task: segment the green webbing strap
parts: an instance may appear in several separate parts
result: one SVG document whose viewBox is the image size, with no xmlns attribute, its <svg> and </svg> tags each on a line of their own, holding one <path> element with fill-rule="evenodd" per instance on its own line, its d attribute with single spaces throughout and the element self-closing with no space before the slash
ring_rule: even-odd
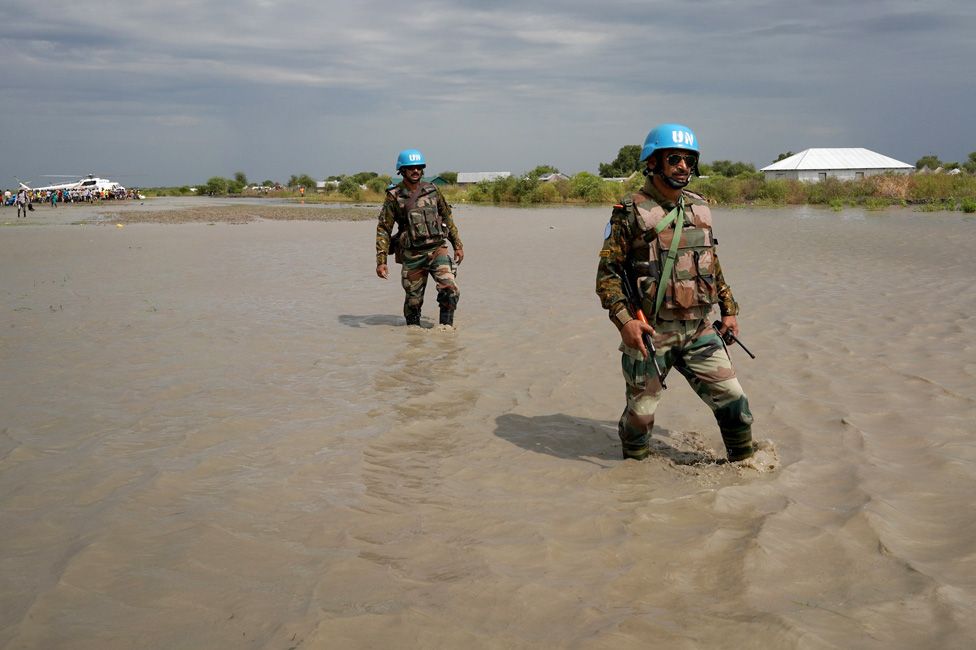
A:
<svg viewBox="0 0 976 650">
<path fill-rule="evenodd" d="M 684 223 L 684 204 L 683 197 L 680 197 L 678 202 L 674 209 L 654 228 L 658 235 L 674 221 L 675 227 L 675 232 L 660 276 L 655 303 L 654 319 L 657 320 L 660 308 L 666 292 L 667 285 L 670 281 L 672 268 L 675 261 Z"/>
</svg>

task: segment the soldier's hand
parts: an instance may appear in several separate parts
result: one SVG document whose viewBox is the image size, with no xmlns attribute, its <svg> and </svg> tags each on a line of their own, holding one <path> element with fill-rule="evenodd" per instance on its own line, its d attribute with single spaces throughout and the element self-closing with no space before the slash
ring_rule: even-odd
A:
<svg viewBox="0 0 976 650">
<path fill-rule="evenodd" d="M 386 279 L 388 278 L 388 268 L 387 264 L 379 264 L 376 268 L 376 274 L 379 278 Z"/>
<path fill-rule="evenodd" d="M 730 333 L 738 338 L 739 332 L 739 327 L 737 321 L 737 317 L 733 315 L 722 317 L 722 327 L 719 333 L 723 338 L 727 332 L 732 332 Z"/>
<path fill-rule="evenodd" d="M 625 346 L 639 350 L 645 359 L 649 358 L 649 353 L 643 341 L 643 334 L 648 333 L 653 337 L 655 333 L 651 326 L 637 319 L 633 319 L 624 324 L 620 331 L 621 338 Z"/>
<path fill-rule="evenodd" d="M 454 260 L 456 264 L 461 263 L 464 257 L 464 253 L 463 248 L 459 248 L 455 250 L 455 255 Z"/>
</svg>

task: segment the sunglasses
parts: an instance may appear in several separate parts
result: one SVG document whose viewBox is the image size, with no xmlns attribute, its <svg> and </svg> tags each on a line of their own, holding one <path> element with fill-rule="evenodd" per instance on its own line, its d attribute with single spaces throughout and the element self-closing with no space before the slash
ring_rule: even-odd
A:
<svg viewBox="0 0 976 650">
<path fill-rule="evenodd" d="M 423 171 L 426 167 L 422 165 L 414 165 L 412 166 L 405 166 L 401 167 L 402 170 L 411 171 Z"/>
<path fill-rule="evenodd" d="M 671 154 L 666 157 L 667 163 L 671 166 L 677 166 L 682 159 L 689 168 L 693 168 L 697 165 L 698 159 L 698 155 L 688 154 Z"/>
</svg>

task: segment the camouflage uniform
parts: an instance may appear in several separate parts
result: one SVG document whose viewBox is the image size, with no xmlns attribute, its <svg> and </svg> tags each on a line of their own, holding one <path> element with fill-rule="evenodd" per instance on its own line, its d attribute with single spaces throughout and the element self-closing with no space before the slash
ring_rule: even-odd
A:
<svg viewBox="0 0 976 650">
<path fill-rule="evenodd" d="M 711 232 L 711 216 L 704 198 L 685 190 L 679 200 L 683 207 L 686 221 L 673 267 L 659 313 L 655 313 L 658 278 L 675 233 L 674 222 L 657 232 L 655 228 L 676 206 L 665 199 L 648 178 L 642 190 L 615 206 L 601 250 L 595 289 L 618 330 L 635 317 L 624 292 L 621 278 L 623 270 L 639 285 L 643 298 L 642 307 L 656 333 L 654 340 L 657 361 L 664 373 L 673 368 L 685 377 L 697 394 L 712 410 L 718 423 L 730 461 L 752 456 L 751 414 L 747 399 L 737 379 L 724 344 L 709 322 L 709 313 L 716 302 L 723 316 L 737 315 L 738 307 L 724 278 L 715 250 L 716 242 Z M 655 412 L 663 391 L 651 359 L 645 360 L 640 351 L 621 344 L 623 373 L 626 381 L 626 406 L 617 425 L 625 458 L 646 458 Z"/>
<path fill-rule="evenodd" d="M 398 225 L 398 235 L 393 249 L 396 253 L 396 261 L 402 263 L 401 280 L 405 291 L 404 314 L 409 324 L 418 324 L 429 274 L 434 277 L 437 289 L 437 299 L 441 309 L 441 322 L 453 323 L 453 316 L 460 294 L 455 277 L 456 267 L 446 242 L 450 241 L 456 252 L 463 247 L 449 206 L 433 184 L 421 182 L 415 192 L 411 193 L 402 183 L 388 189 L 383 207 L 379 215 L 376 233 L 376 265 L 386 264 L 391 245 L 393 226 Z"/>
</svg>

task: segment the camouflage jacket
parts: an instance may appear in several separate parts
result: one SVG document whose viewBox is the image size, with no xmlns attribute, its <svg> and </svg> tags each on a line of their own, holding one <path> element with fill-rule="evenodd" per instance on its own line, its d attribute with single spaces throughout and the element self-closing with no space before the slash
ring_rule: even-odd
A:
<svg viewBox="0 0 976 650">
<path fill-rule="evenodd" d="M 610 319 L 618 328 L 635 316 L 634 310 L 628 303 L 622 284 L 622 272 L 626 271 L 631 278 L 636 277 L 634 241 L 638 239 L 642 230 L 638 223 L 638 210 L 633 198 L 629 197 L 615 206 L 605 234 L 605 238 L 600 254 L 596 280 L 596 293 L 600 296 L 602 307 L 608 310 Z M 726 281 L 716 254 L 714 261 L 712 281 L 722 316 L 738 314 L 738 306 Z M 658 205 L 667 212 L 676 207 L 656 189 L 649 177 L 641 191 L 643 205 Z M 708 202 L 702 197 L 686 190 L 682 192 L 685 203 L 693 210 L 695 205 L 706 206 Z M 694 317 L 702 310 L 691 310 L 687 313 L 666 314 L 667 310 L 662 307 L 662 317 L 672 316 L 675 320 Z M 643 307 L 648 318 L 653 318 L 654 296 L 645 296 Z M 654 230 L 649 230 L 648 236 L 654 237 Z"/>
<path fill-rule="evenodd" d="M 398 228 L 398 245 L 405 250 L 425 250 L 442 246 L 446 240 L 450 241 L 455 250 L 463 248 L 457 228 L 453 220 L 451 209 L 434 184 L 421 182 L 416 194 L 412 196 L 410 191 L 401 183 L 389 189 L 383 206 L 378 216 L 378 222 L 376 230 L 376 265 L 386 264 L 389 252 L 394 225 Z"/>
</svg>

